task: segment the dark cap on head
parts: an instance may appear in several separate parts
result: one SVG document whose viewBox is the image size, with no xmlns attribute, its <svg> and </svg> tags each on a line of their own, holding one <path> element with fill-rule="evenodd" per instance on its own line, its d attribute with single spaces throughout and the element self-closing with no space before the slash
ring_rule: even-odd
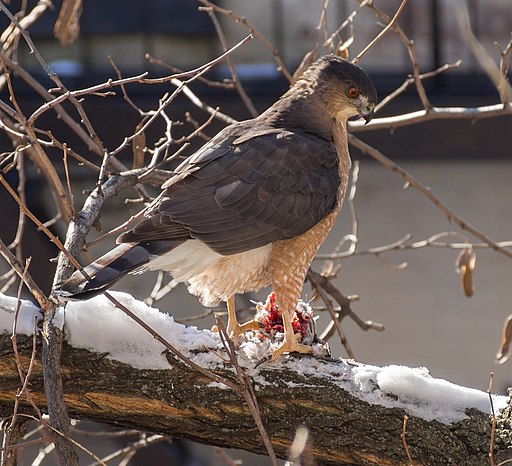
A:
<svg viewBox="0 0 512 466">
<path fill-rule="evenodd" d="M 312 67 L 317 67 L 319 75 L 329 82 L 335 79 L 348 83 L 353 83 L 370 101 L 375 103 L 377 100 L 377 91 L 371 79 L 363 69 L 352 63 L 333 54 L 321 57 Z"/>
</svg>

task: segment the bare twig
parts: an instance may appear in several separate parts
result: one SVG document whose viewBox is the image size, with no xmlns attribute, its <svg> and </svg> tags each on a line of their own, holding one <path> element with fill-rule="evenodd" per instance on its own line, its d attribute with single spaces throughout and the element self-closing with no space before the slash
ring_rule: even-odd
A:
<svg viewBox="0 0 512 466">
<path fill-rule="evenodd" d="M 414 41 L 408 38 L 407 36 L 397 23 L 392 21 L 386 14 L 376 7 L 374 2 L 370 2 L 365 5 L 374 12 L 380 20 L 388 24 L 390 24 L 406 48 L 413 68 L 413 75 L 417 91 L 425 111 L 429 112 L 432 108 L 425 89 L 421 81 L 419 67 L 414 46 Z"/>
<path fill-rule="evenodd" d="M 332 303 L 327 294 L 317 279 L 315 274 L 308 272 L 308 276 L 307 276 L 316 292 L 321 298 L 324 302 L 328 310 L 337 333 L 338 333 L 341 343 L 345 349 L 349 358 L 355 359 L 355 356 L 342 329 Z"/>
<path fill-rule="evenodd" d="M 345 243 L 349 240 L 350 245 L 345 253 L 349 255 L 353 254 L 356 250 L 358 241 L 358 220 L 355 208 L 354 201 L 357 189 L 357 184 L 359 173 L 359 161 L 355 161 L 352 169 L 350 187 L 346 201 L 348 205 L 352 221 L 351 233 L 343 237 L 335 247 L 332 254 L 337 255 Z"/>
<path fill-rule="evenodd" d="M 92 462 L 87 466 L 97 466 L 101 464 L 105 464 L 121 456 L 127 455 L 131 453 L 135 453 L 139 450 L 160 442 L 168 440 L 170 438 L 165 436 L 155 434 L 148 437 L 142 435 L 140 439 L 131 443 L 125 447 L 117 450 L 111 453 L 104 457 L 99 461 Z"/>
<path fill-rule="evenodd" d="M 216 323 L 222 343 L 229 357 L 231 363 L 235 369 L 241 390 L 239 393 L 242 394 L 254 419 L 261 437 L 273 466 L 278 466 L 277 457 L 273 448 L 272 443 L 266 431 L 261 418 L 259 407 L 252 383 L 250 379 L 240 366 L 238 362 L 235 349 L 233 343 L 228 336 L 222 323 L 221 317 L 216 317 Z"/>
<path fill-rule="evenodd" d="M 243 464 L 241 460 L 235 460 L 224 450 L 218 447 L 213 447 L 215 454 L 223 461 L 226 466 L 239 466 Z"/>
<path fill-rule="evenodd" d="M 189 71 L 168 76 L 161 78 L 147 78 L 148 72 L 145 72 L 138 75 L 121 79 L 115 80 L 110 79 L 103 83 L 86 88 L 73 91 L 68 91 L 43 105 L 36 110 L 32 114 L 28 119 L 28 123 L 32 125 L 44 112 L 68 99 L 77 98 L 86 95 L 94 94 L 113 87 L 131 83 L 148 84 L 160 84 L 171 81 L 173 79 L 178 79 L 192 76 L 195 79 L 203 74 L 218 63 L 235 50 L 244 45 L 253 38 L 250 34 L 227 51 L 216 58 L 201 66 Z"/>
<path fill-rule="evenodd" d="M 346 28 L 347 26 L 352 25 L 355 18 L 359 11 L 365 7 L 369 3 L 374 0 L 361 0 L 359 4 L 358 8 L 353 11 L 336 29 L 324 43 L 323 46 L 327 49 L 333 51 L 333 44 L 337 37 L 338 38 L 342 30 Z"/>
<path fill-rule="evenodd" d="M 441 119 L 468 119 L 474 121 L 485 118 L 490 118 L 512 114 L 512 106 L 510 103 L 504 104 L 498 104 L 476 107 L 433 107 L 428 111 L 425 109 L 390 117 L 374 118 L 367 126 L 356 122 L 349 122 L 349 128 L 351 132 L 360 132 L 387 129 L 391 130 L 395 128 Z"/>
<path fill-rule="evenodd" d="M 68 156 L 67 146 L 64 142 L 63 147 L 63 157 L 64 167 L 67 184 L 68 191 L 68 195 L 70 200 L 70 204 L 72 216 L 74 219 L 75 215 L 74 204 L 74 199 L 73 192 L 71 187 L 71 183 L 69 174 L 68 163 Z"/>
<path fill-rule="evenodd" d="M 497 423 L 492 396 L 492 390 L 494 378 L 494 372 L 491 372 L 490 375 L 489 384 L 487 392 L 489 396 L 491 410 L 492 418 L 491 434 L 490 438 L 489 451 L 489 458 L 490 466 L 494 466 L 494 448 L 496 427 Z"/>
<path fill-rule="evenodd" d="M 408 89 L 415 81 L 413 77 L 409 76 L 404 82 L 401 86 L 399 86 L 396 90 L 389 94 L 383 99 L 379 102 L 375 108 L 375 112 L 382 110 L 385 106 Z M 448 63 L 432 71 L 420 74 L 418 79 L 422 80 L 437 76 L 442 73 L 451 69 L 459 67 L 462 62 L 460 59 L 452 63 Z M 432 111 L 437 111 L 434 107 Z"/>
<path fill-rule="evenodd" d="M 512 259 L 512 251 L 503 247 L 468 223 L 457 214 L 446 206 L 441 200 L 434 195 L 430 189 L 422 184 L 402 168 L 393 162 L 379 151 L 360 140 L 353 135 L 349 134 L 348 137 L 350 143 L 359 149 L 364 153 L 372 157 L 381 163 L 386 167 L 400 176 L 412 187 L 419 191 L 447 216 L 449 220 L 457 224 L 461 229 L 470 233 L 480 240 L 486 243 L 494 250 Z"/>
<path fill-rule="evenodd" d="M 425 239 L 408 243 L 412 236 L 411 234 L 407 234 L 398 240 L 388 244 L 366 249 L 357 249 L 353 251 L 347 251 L 319 254 L 315 256 L 314 260 L 332 260 L 365 255 L 374 255 L 379 256 L 383 253 L 391 251 L 403 251 L 420 249 L 428 247 L 458 250 L 470 247 L 474 249 L 492 249 L 488 243 L 482 243 L 472 242 L 464 235 L 459 232 L 451 231 L 445 231 L 433 235 Z M 455 236 L 463 238 L 464 242 L 445 242 L 439 240 L 451 236 Z M 512 248 L 512 241 L 503 241 L 496 243 L 503 248 Z"/>
<path fill-rule="evenodd" d="M 9 250 L 15 248 L 18 260 L 22 261 L 23 257 L 22 246 L 22 242 L 25 229 L 25 221 L 26 217 L 22 209 L 19 209 L 18 224 L 15 238 L 9 246 Z M 18 174 L 18 182 L 17 191 L 20 198 L 23 203 L 26 204 L 25 187 L 26 182 L 25 167 L 25 159 L 23 151 L 19 151 L 16 160 L 16 167 Z"/>
<path fill-rule="evenodd" d="M 253 118 L 258 116 L 258 112 L 242 86 L 237 72 L 233 62 L 230 56 L 227 56 L 226 60 L 232 76 L 233 82 L 238 93 Z M 213 24 L 222 47 L 223 51 L 228 51 L 227 41 L 223 30 L 218 20 L 215 10 L 209 6 L 199 7 L 199 9 L 207 12 Z M 201 0 L 197 0 L 205 6 L 208 2 Z"/>
<path fill-rule="evenodd" d="M 353 312 L 350 306 L 351 300 L 343 295 L 331 282 L 329 278 L 319 274 L 310 268 L 307 275 L 308 279 L 312 276 L 318 285 L 322 287 L 327 293 L 333 297 L 336 302 L 341 306 L 337 316 L 337 320 L 341 321 L 344 317 L 349 316 L 361 329 L 366 331 L 370 329 L 380 331 L 384 331 L 384 325 L 370 321 L 364 321 Z M 319 338 L 323 339 L 329 338 L 334 332 L 334 322 L 328 328 Z"/>
<path fill-rule="evenodd" d="M 232 124 L 238 122 L 231 117 L 208 105 L 200 99 L 192 92 L 190 88 L 177 78 L 173 78 L 171 81 L 172 84 L 177 87 L 181 87 L 183 94 L 188 97 L 191 102 L 199 108 L 205 111 L 219 119 L 227 124 Z"/>
<path fill-rule="evenodd" d="M 109 293 L 105 291 L 104 296 L 116 306 L 120 310 L 133 320 L 140 326 L 149 333 L 167 349 L 170 353 L 193 369 L 199 372 L 215 382 L 221 383 L 232 389 L 234 391 L 238 393 L 242 390 L 240 386 L 227 379 L 220 376 L 200 366 L 192 361 L 181 353 L 164 338 L 129 309 L 121 303 Z"/>
<path fill-rule="evenodd" d="M 55 97 L 19 64 L 11 60 L 7 56 L 2 56 L 4 61 L 9 69 L 11 69 L 15 74 L 21 78 L 47 102 L 52 101 Z M 68 125 L 87 146 L 87 148 L 97 154 L 100 153 L 90 137 L 77 121 L 75 121 L 63 107 L 62 105 L 55 105 L 53 108 L 60 119 Z"/>
<path fill-rule="evenodd" d="M 221 82 L 217 81 L 213 81 L 202 76 L 198 78 L 198 81 L 203 83 L 210 87 L 216 87 L 226 89 L 233 89 L 235 84 L 226 79 L 226 80 Z M 149 63 L 154 64 L 161 66 L 170 70 L 174 73 L 183 73 L 183 70 L 179 68 L 154 57 L 150 53 L 146 53 L 145 56 Z"/>
<path fill-rule="evenodd" d="M 470 50 L 482 68 L 489 77 L 499 92 L 502 103 L 506 104 L 512 102 L 512 88 L 508 82 L 505 75 L 496 64 L 489 54 L 476 38 L 472 30 L 470 22 L 469 15 L 466 4 L 461 2 L 457 4 L 456 15 L 457 20 L 462 37 Z"/>
<path fill-rule="evenodd" d="M 200 76 L 208 71 L 214 63 L 217 63 L 221 57 L 225 58 L 226 57 L 237 48 L 253 37 L 248 35 L 247 37 L 227 51 L 223 53 L 220 57 L 215 60 L 211 61 L 209 66 L 203 66 L 199 68 L 196 74 L 194 74 L 180 85 L 170 96 L 163 98 L 159 107 L 156 111 L 152 112 L 152 114 L 144 124 L 139 127 L 137 131 L 130 136 L 125 138 L 122 144 L 120 145 L 114 150 L 110 152 L 109 157 L 116 155 L 118 153 L 134 139 L 140 134 L 148 128 L 157 117 L 159 117 L 162 111 L 171 104 L 174 100 L 181 92 L 184 86 L 192 82 Z"/>
<path fill-rule="evenodd" d="M 406 430 L 408 418 L 408 416 L 404 414 L 404 418 L 402 432 L 401 437 L 404 448 L 408 459 L 409 465 L 409 466 L 413 466 L 413 461 L 407 444 L 406 435 Z"/>
<path fill-rule="evenodd" d="M 66 252 L 64 246 L 58 238 L 54 235 L 48 229 L 28 208 L 17 195 L 16 193 L 10 186 L 2 175 L 0 175 L 0 182 L 6 189 L 26 215 L 44 232 L 47 236 L 62 252 Z"/>
<path fill-rule="evenodd" d="M 377 44 L 386 33 L 396 22 L 398 18 L 402 12 L 408 0 L 402 0 L 402 1 L 394 16 L 380 33 L 353 59 L 353 63 L 357 63 L 364 54 L 371 48 Z"/>
<path fill-rule="evenodd" d="M 28 387 L 31 374 L 33 370 L 36 353 L 37 343 L 37 318 L 34 320 L 32 352 L 28 368 L 25 375 L 17 345 L 17 325 L 21 304 L 21 291 L 27 275 L 30 264 L 30 259 L 28 259 L 24 268 L 23 275 L 18 288 L 18 299 L 13 322 L 13 328 L 11 338 L 15 360 L 22 385 L 16 396 L 11 420 L 5 431 L 1 459 L 2 466 L 16 466 L 16 451 L 9 451 L 18 441 L 28 426 L 27 420 L 18 420 L 18 407 L 21 396 L 25 395 L 29 402 L 34 408 L 40 419 L 42 415 L 37 406 L 32 398 Z"/>
<path fill-rule="evenodd" d="M 8 54 L 9 56 L 13 56 L 15 61 L 18 48 L 18 43 L 20 36 L 20 29 L 13 23 L 11 23 L 2 34 L 0 38 L 0 42 L 2 45 L 2 53 Z M 25 10 L 26 5 L 22 5 L 20 12 L 16 15 L 20 17 L 19 24 L 26 29 L 36 22 L 51 6 L 50 2 L 44 0 L 40 0 L 28 14 Z"/>
<path fill-rule="evenodd" d="M 18 274 L 37 301 L 42 309 L 49 307 L 51 303 L 30 275 L 25 270 L 22 264 L 3 242 L 0 238 L 0 253 L 9 264 L 12 269 Z"/>
<path fill-rule="evenodd" d="M 107 466 L 107 464 L 103 462 L 100 458 L 83 445 L 62 432 L 50 425 L 46 424 L 46 427 L 51 430 L 55 434 L 56 434 L 55 438 L 62 438 L 86 453 L 99 463 L 99 464 L 103 466 Z M 19 415 L 33 420 L 40 421 L 33 416 L 25 414 L 21 414 Z M 69 466 L 73 463 L 66 463 L 65 462 L 66 466 Z"/>
<path fill-rule="evenodd" d="M 292 82 L 292 77 L 283 62 L 277 50 L 275 50 L 267 38 L 258 31 L 245 17 L 238 16 L 232 12 L 234 11 L 222 8 L 214 4 L 207 0 L 200 0 L 204 5 L 212 8 L 216 12 L 232 18 L 237 22 L 242 24 L 249 29 L 250 33 L 260 40 L 263 44 L 271 53 L 278 67 L 278 71 L 282 73 L 289 82 Z"/>
<path fill-rule="evenodd" d="M 33 146 L 28 152 L 31 158 L 38 167 L 45 175 L 53 189 L 52 190 L 64 219 L 68 221 L 71 216 L 71 209 L 64 188 L 56 171 L 53 165 L 41 146 L 40 142 L 32 126 L 29 125 L 23 113 L 16 100 L 9 73 L 7 70 L 5 62 L 1 61 L 8 87 L 11 100 L 16 110 L 14 117 L 25 130 L 28 137 Z M 7 7 L 0 1 L 0 9 Z"/>
</svg>

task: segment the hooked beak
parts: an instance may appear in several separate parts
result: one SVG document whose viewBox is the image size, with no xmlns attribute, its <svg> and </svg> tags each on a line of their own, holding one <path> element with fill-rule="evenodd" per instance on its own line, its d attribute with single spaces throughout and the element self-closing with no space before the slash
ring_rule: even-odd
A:
<svg viewBox="0 0 512 466">
<path fill-rule="evenodd" d="M 365 125 L 369 123 L 372 119 L 374 115 L 374 111 L 373 110 L 365 114 L 361 114 L 361 117 L 364 118 L 365 122 Z"/>
<path fill-rule="evenodd" d="M 360 119 L 361 118 L 365 120 L 365 125 L 369 123 L 373 117 L 374 115 L 374 106 L 370 107 L 371 106 L 364 106 L 366 107 L 360 109 L 358 114 L 348 119 L 351 121 L 356 121 Z"/>
<path fill-rule="evenodd" d="M 364 119 L 365 121 L 365 125 L 369 123 L 372 119 L 374 115 L 374 107 L 366 107 L 365 109 L 361 109 L 360 114 L 359 112 L 359 117 Z"/>
</svg>

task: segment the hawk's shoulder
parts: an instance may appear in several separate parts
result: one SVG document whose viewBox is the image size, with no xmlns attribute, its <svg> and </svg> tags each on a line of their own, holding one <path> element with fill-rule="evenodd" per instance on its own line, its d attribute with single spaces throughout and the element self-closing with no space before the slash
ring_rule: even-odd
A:
<svg viewBox="0 0 512 466">
<path fill-rule="evenodd" d="M 314 134 L 293 130 L 269 127 L 251 128 L 247 121 L 227 128 L 179 166 L 174 177 L 164 185 L 165 190 L 160 202 L 149 212 L 149 217 L 133 229 L 124 241 L 143 241 L 147 235 L 155 239 L 154 232 L 158 229 L 158 237 L 173 237 L 183 235 L 200 240 L 220 254 L 230 254 L 247 251 L 280 240 L 295 237 L 307 231 L 327 215 L 335 207 L 340 182 L 336 151 L 332 143 Z"/>
</svg>

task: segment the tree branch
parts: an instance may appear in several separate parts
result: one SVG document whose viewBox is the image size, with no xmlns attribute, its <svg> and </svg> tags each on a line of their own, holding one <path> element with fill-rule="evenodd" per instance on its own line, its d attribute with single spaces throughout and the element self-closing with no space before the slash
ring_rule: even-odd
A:
<svg viewBox="0 0 512 466">
<path fill-rule="evenodd" d="M 497 242 L 487 236 L 468 223 L 458 215 L 447 207 L 440 199 L 435 196 L 429 188 L 423 185 L 403 169 L 392 161 L 379 151 L 360 140 L 349 133 L 348 137 L 350 144 L 356 147 L 364 153 L 371 156 L 382 164 L 387 168 L 401 176 L 406 182 L 406 183 L 420 192 L 439 209 L 446 215 L 449 220 L 457 224 L 461 229 L 470 233 L 481 241 L 489 245 L 490 248 L 512 259 L 512 252 L 510 249 L 503 247 Z"/>
<path fill-rule="evenodd" d="M 291 356 L 279 363 L 266 363 L 256 369 L 245 361 L 245 370 L 254 386 L 262 422 L 277 456 L 286 459 L 297 428 L 304 425 L 308 430 L 308 443 L 304 453 L 319 465 L 365 464 L 396 465 L 409 464 L 402 440 L 404 414 L 408 415 L 407 432 L 407 445 L 414 464 L 432 465 L 449 464 L 479 465 L 487 463 L 492 425 L 490 415 L 473 408 L 466 410 L 467 418 L 449 424 L 425 420 L 410 412 L 414 407 L 428 402 L 420 398 L 408 401 L 393 392 L 385 392 L 376 376 L 364 389 L 358 388 L 358 375 L 385 369 L 332 359 L 298 358 Z M 189 439 L 218 446 L 242 449 L 258 453 L 266 453 L 251 413 L 241 394 L 215 383 L 168 354 L 169 369 L 138 369 L 110 358 L 104 353 L 96 353 L 72 346 L 64 341 L 62 357 L 63 386 L 70 416 Z M 0 415 L 10 416 L 19 382 L 19 377 L 9 336 L 7 332 L 0 336 Z M 510 407 L 497 418 L 494 455 L 496 463 L 510 457 Z M 194 349 L 196 360 L 209 360 L 208 368 L 224 378 L 235 378 L 233 367 L 216 348 Z M 41 363 L 38 357 L 31 375 L 31 396 L 42 410 L 46 410 L 46 399 L 43 388 Z M 32 349 L 32 337 L 17 335 L 18 356 L 24 364 L 29 362 Z M 31 413 L 31 406 L 20 399 L 18 413 Z M 3 303 L 0 313 L 10 312 Z M 442 410 L 442 398 L 434 408 Z M 478 392 L 485 401 L 488 393 Z M 371 405 L 364 397 L 378 402 Z"/>
</svg>

